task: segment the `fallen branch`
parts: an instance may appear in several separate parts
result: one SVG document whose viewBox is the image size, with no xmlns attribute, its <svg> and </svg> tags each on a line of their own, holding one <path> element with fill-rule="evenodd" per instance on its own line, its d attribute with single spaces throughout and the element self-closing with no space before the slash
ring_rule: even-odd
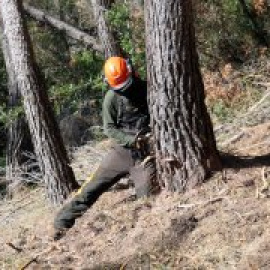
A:
<svg viewBox="0 0 270 270">
<path fill-rule="evenodd" d="M 181 204 L 177 206 L 177 208 L 184 209 L 192 208 L 198 206 L 207 206 L 209 204 L 214 204 L 214 203 L 222 201 L 225 198 L 223 197 L 217 197 L 215 198 L 207 200 L 209 201 L 198 202 L 191 204 Z"/>
<path fill-rule="evenodd" d="M 13 243 L 9 242 L 5 244 L 7 245 L 16 251 L 16 252 L 20 253 L 24 250 L 22 248 L 16 247 Z"/>
<path fill-rule="evenodd" d="M 230 144 L 232 144 L 236 142 L 242 138 L 245 134 L 245 131 L 242 131 L 240 132 L 231 138 L 220 144 L 220 146 L 224 147 Z"/>
<path fill-rule="evenodd" d="M 50 246 L 45 250 L 36 255 L 35 255 L 31 258 L 20 268 L 18 269 L 20 270 L 24 270 L 28 268 L 31 264 L 35 262 L 37 263 L 38 261 L 37 262 L 38 258 L 39 258 L 47 253 L 48 253 L 52 252 L 55 248 L 54 244 L 53 246 Z"/>
<path fill-rule="evenodd" d="M 19 270 L 24 270 L 34 262 L 37 262 L 37 257 L 38 259 L 39 255 L 36 255 L 36 256 L 30 259 L 26 264 L 22 266 Z"/>
<path fill-rule="evenodd" d="M 232 142 L 235 142 L 242 138 L 243 134 L 244 136 L 244 131 L 239 132 L 239 128 L 240 128 L 256 124 L 261 122 L 253 122 L 257 120 L 254 116 L 255 114 L 258 118 L 260 116 L 264 116 L 269 115 L 270 110 L 269 109 L 269 102 L 268 100 L 270 96 L 270 91 L 269 87 L 266 88 L 268 89 L 265 93 L 261 99 L 248 109 L 245 113 L 238 116 L 233 122 L 229 124 L 225 124 L 218 126 L 214 129 L 216 136 L 217 141 L 221 140 L 225 133 L 231 138 L 224 142 L 219 142 L 219 144 L 223 147 L 227 145 Z"/>
<path fill-rule="evenodd" d="M 241 117 L 244 117 L 250 114 L 251 113 L 261 105 L 270 95 L 270 91 L 267 91 L 265 95 L 256 103 L 250 108 L 249 109 L 245 114 L 241 115 Z"/>
<path fill-rule="evenodd" d="M 42 11 L 32 7 L 25 4 L 24 6 L 24 10 L 26 14 L 30 16 L 30 17 L 51 27 L 55 28 L 60 31 L 64 31 L 66 35 L 73 39 L 77 40 L 92 48 L 94 50 L 100 53 L 104 52 L 103 51 L 102 47 L 98 43 L 94 37 L 70 25 L 49 15 Z"/>
</svg>

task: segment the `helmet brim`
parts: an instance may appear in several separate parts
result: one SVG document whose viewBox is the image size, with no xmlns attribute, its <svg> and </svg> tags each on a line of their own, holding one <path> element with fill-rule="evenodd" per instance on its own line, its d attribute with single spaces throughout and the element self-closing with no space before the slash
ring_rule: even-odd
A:
<svg viewBox="0 0 270 270">
<path fill-rule="evenodd" d="M 133 79 L 132 75 L 130 75 L 127 80 L 123 83 L 117 86 L 111 87 L 111 89 L 117 92 L 117 91 L 122 92 L 123 92 L 133 83 Z"/>
</svg>

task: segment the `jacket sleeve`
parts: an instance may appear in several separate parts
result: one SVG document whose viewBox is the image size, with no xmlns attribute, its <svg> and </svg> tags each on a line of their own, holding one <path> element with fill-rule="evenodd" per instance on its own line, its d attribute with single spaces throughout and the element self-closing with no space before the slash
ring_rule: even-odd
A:
<svg viewBox="0 0 270 270">
<path fill-rule="evenodd" d="M 115 95 L 114 95 L 108 91 L 105 96 L 103 104 L 102 112 L 103 120 L 104 133 L 110 138 L 114 139 L 117 143 L 123 146 L 130 147 L 131 147 L 135 140 L 135 136 L 133 135 L 127 134 L 121 130 L 117 127 L 117 118 L 118 110 L 117 101 Z"/>
</svg>

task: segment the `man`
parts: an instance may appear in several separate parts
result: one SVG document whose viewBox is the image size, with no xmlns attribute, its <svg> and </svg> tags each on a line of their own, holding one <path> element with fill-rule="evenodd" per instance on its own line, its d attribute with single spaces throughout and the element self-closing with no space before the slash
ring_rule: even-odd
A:
<svg viewBox="0 0 270 270">
<path fill-rule="evenodd" d="M 117 143 L 102 161 L 99 167 L 90 180 L 86 182 L 73 198 L 58 212 L 54 222 L 56 240 L 62 237 L 68 229 L 74 225 L 76 219 L 81 216 L 94 204 L 101 194 L 105 192 L 123 177 L 130 174 L 130 178 L 134 181 L 137 197 L 146 196 L 153 192 L 153 187 L 158 186 L 153 183 L 155 179 L 155 165 L 153 155 L 151 158 L 151 151 L 149 145 L 149 117 L 147 101 L 147 91 L 146 82 L 142 80 L 136 75 L 128 61 L 121 57 L 111 57 L 105 63 L 104 68 L 105 80 L 110 88 L 105 96 L 103 104 L 103 117 L 104 131 L 107 136 L 114 139 Z"/>
</svg>

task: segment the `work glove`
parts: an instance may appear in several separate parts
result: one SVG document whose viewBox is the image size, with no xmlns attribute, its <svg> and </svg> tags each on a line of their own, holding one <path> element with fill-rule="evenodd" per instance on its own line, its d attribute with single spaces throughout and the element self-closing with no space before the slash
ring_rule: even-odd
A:
<svg viewBox="0 0 270 270">
<path fill-rule="evenodd" d="M 147 134 L 138 135 L 138 136 L 135 141 L 135 145 L 136 149 L 137 149 L 143 152 L 144 153 L 148 151 L 149 149 L 149 144 L 152 137 L 152 134 L 150 133 L 145 133 Z"/>
<path fill-rule="evenodd" d="M 141 158 L 145 158 L 146 156 L 153 155 L 153 137 L 151 133 L 149 131 L 148 133 L 142 134 L 137 136 L 137 137 L 135 140 L 135 148 L 140 154 Z"/>
</svg>

